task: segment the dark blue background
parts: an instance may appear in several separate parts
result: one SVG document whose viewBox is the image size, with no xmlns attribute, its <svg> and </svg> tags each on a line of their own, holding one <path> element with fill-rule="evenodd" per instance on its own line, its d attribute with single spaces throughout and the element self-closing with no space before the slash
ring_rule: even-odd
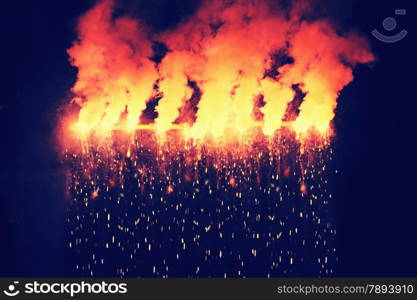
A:
<svg viewBox="0 0 417 300">
<path fill-rule="evenodd" d="M 341 92 L 335 122 L 337 135 L 335 140 L 336 166 L 340 172 L 332 180 L 336 186 L 335 206 L 338 250 L 340 263 L 336 271 L 339 276 L 417 276 L 417 245 L 416 238 L 417 184 L 415 180 L 415 124 L 417 117 L 415 99 L 415 41 L 416 27 L 412 22 L 416 13 L 411 1 L 324 1 L 319 12 L 329 14 L 341 27 L 358 30 L 368 36 L 377 59 L 373 67 L 362 66 L 355 70 L 355 80 Z M 2 91 L 0 100 L 0 276 L 70 276 L 70 256 L 65 246 L 65 201 L 64 194 L 65 178 L 54 150 L 53 130 L 56 123 L 58 106 L 66 101 L 71 86 L 75 80 L 76 70 L 69 65 L 66 50 L 75 37 L 74 28 L 78 16 L 92 5 L 92 1 L 73 0 L 69 1 L 3 1 L 0 10 Z M 137 1 L 131 8 L 155 28 L 160 29 L 169 27 L 194 10 L 198 3 L 194 1 Z M 394 8 L 407 8 L 407 16 L 397 16 L 398 29 L 406 28 L 410 34 L 402 41 L 395 44 L 385 44 L 373 39 L 369 32 L 376 27 L 383 33 L 382 20 L 388 16 L 394 16 Z"/>
</svg>

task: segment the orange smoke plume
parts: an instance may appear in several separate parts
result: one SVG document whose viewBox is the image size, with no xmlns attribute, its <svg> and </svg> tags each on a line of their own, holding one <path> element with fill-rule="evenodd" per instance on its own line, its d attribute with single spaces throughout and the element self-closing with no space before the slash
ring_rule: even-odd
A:
<svg viewBox="0 0 417 300">
<path fill-rule="evenodd" d="M 243 137 L 252 127 L 261 127 L 265 136 L 272 136 L 284 125 L 289 127 L 301 137 L 312 130 L 324 135 L 328 134 L 340 91 L 353 80 L 352 69 L 356 64 L 372 62 L 373 58 L 365 39 L 354 33 L 338 34 L 326 20 L 302 21 L 301 15 L 308 15 L 310 6 L 296 6 L 286 11 L 270 1 L 237 0 L 233 1 L 205 1 L 195 14 L 175 28 L 152 35 L 141 22 L 128 16 L 113 17 L 114 2 L 106 0 L 100 2 L 81 18 L 78 25 L 78 39 L 68 51 L 72 63 L 78 70 L 78 79 L 72 90 L 75 95 L 73 101 L 80 107 L 78 117 L 72 129 L 82 135 L 93 133 L 103 135 L 114 129 L 134 130 L 141 127 L 140 121 L 149 101 L 156 101 L 156 116 L 149 125 L 162 135 L 173 128 L 182 129 L 186 136 L 198 141 L 206 137 L 219 138 L 231 133 Z M 289 109 L 295 109 L 290 105 L 296 96 L 295 86 L 305 95 L 296 112 L 290 112 L 297 117 L 292 121 L 286 121 L 285 116 Z M 154 52 L 152 46 L 154 42 L 164 43 L 168 50 L 160 61 L 153 60 Z M 194 123 L 181 123 L 181 114 L 193 115 Z M 189 104 L 197 88 L 200 93 L 195 106 Z M 255 111 L 261 112 L 261 118 L 255 118 Z"/>
<path fill-rule="evenodd" d="M 79 39 L 68 51 L 73 65 L 78 68 L 78 79 L 72 91 L 76 94 L 75 100 L 81 107 L 76 128 L 83 132 L 94 130 L 104 132 L 112 129 L 119 122 L 123 112 L 127 110 L 126 125 L 127 129 L 135 128 L 141 113 L 146 107 L 146 103 L 153 91 L 153 85 L 158 77 L 155 63 L 148 59 L 152 54 L 151 43 L 137 21 L 124 17 L 112 20 L 113 3 L 109 1 L 102 1 L 82 17 L 78 26 Z"/>
</svg>

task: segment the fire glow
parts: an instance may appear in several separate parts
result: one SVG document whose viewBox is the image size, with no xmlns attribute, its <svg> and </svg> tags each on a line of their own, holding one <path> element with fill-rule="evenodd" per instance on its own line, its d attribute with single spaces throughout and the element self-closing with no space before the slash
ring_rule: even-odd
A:
<svg viewBox="0 0 417 300">
<path fill-rule="evenodd" d="M 302 19 L 309 9 L 306 3 L 295 5 L 287 13 L 266 1 L 205 1 L 196 13 L 174 29 L 152 34 L 139 21 L 128 16 L 112 17 L 115 4 L 111 1 L 103 0 L 81 17 L 78 26 L 78 38 L 68 51 L 72 63 L 78 70 L 78 78 L 72 90 L 74 94 L 73 103 L 79 109 L 78 116 L 70 116 L 72 133 L 78 137 L 85 137 L 92 133 L 99 136 L 107 136 L 115 129 L 131 132 L 138 129 L 154 129 L 160 136 L 172 129 L 179 129 L 185 137 L 198 141 L 208 137 L 215 139 L 233 135 L 243 137 L 254 127 L 260 127 L 264 135 L 271 137 L 283 126 L 288 127 L 300 137 L 315 131 L 324 137 L 329 135 L 339 92 L 353 79 L 352 69 L 356 64 L 371 62 L 373 58 L 364 39 L 354 33 L 338 35 L 330 23 L 322 20 L 307 22 Z M 152 46 L 154 42 L 162 43 L 168 49 L 160 61 L 153 60 L 155 53 Z M 151 117 L 144 112 L 150 102 L 154 102 L 154 113 Z"/>
<path fill-rule="evenodd" d="M 99 2 L 80 18 L 77 29 L 78 38 L 68 51 L 72 65 L 78 69 L 76 82 L 72 89 L 73 98 L 62 121 L 59 139 L 64 148 L 64 163 L 68 173 L 67 193 L 71 201 L 67 219 L 70 228 L 69 247 L 74 249 L 77 270 L 84 276 L 201 276 L 232 277 L 255 276 L 331 276 L 337 260 L 334 239 L 336 233 L 329 214 L 332 194 L 328 179 L 336 172 L 329 166 L 333 153 L 331 145 L 332 123 L 340 91 L 353 80 L 353 68 L 358 64 L 369 63 L 374 59 L 365 39 L 353 32 L 339 34 L 329 21 L 310 18 L 312 8 L 307 1 L 292 1 L 291 7 L 283 8 L 273 1 L 229 0 L 204 1 L 194 14 L 171 29 L 155 33 L 135 18 L 125 15 L 113 16 L 116 5 L 112 0 Z"/>
</svg>

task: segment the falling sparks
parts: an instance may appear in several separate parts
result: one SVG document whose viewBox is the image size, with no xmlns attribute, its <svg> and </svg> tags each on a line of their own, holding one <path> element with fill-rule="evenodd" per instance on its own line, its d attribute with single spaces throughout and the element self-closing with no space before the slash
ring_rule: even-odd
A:
<svg viewBox="0 0 417 300">
<path fill-rule="evenodd" d="M 158 143 L 153 132 L 136 131 L 133 145 L 121 142 L 123 133 L 115 132 L 98 147 L 93 143 L 81 140 L 83 152 L 77 155 L 67 150 L 64 160 L 70 171 L 70 193 L 74 204 L 67 219 L 71 233 L 69 242 L 77 257 L 78 270 L 83 274 L 130 276 L 199 276 L 238 277 L 300 274 L 325 276 L 333 274 L 336 257 L 334 242 L 336 232 L 329 218 L 330 190 L 326 179 L 331 171 L 325 167 L 332 157 L 332 149 L 326 142 L 314 140 L 307 148 L 298 142 L 294 134 L 283 133 L 270 140 L 265 137 L 259 128 L 258 141 L 249 144 L 223 148 L 195 145 L 181 138 L 178 132 L 172 131 L 164 144 Z M 125 155 L 127 144 L 131 150 L 130 156 Z M 102 191 L 94 198 L 90 195 L 98 190 Z M 291 173 L 283 174 L 290 167 Z"/>
<path fill-rule="evenodd" d="M 75 270 L 86 276 L 233 277 L 298 275 L 315 276 L 332 276 L 337 258 L 334 240 L 336 231 L 331 221 L 330 206 L 333 195 L 328 180 L 334 171 L 329 166 L 332 156 L 332 122 L 339 92 L 353 79 L 352 70 L 355 64 L 373 61 L 365 40 L 353 33 L 339 35 L 326 20 L 305 21 L 303 17 L 309 10 L 295 7 L 286 11 L 265 1 L 256 2 L 248 1 L 205 1 L 194 15 L 173 29 L 152 36 L 139 21 L 127 16 L 113 17 L 114 2 L 103 0 L 81 17 L 78 26 L 78 38 L 68 52 L 78 73 L 67 115 L 62 118 L 62 133 L 59 140 L 63 150 L 63 162 L 68 171 L 68 192 L 71 202 L 68 211 L 69 245 L 76 258 Z M 164 44 L 168 50 L 159 61 L 153 60 L 155 42 Z"/>
</svg>

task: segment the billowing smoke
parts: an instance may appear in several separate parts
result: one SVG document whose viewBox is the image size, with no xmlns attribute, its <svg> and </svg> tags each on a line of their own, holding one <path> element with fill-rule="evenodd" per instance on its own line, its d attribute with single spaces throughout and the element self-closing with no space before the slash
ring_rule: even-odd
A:
<svg viewBox="0 0 417 300">
<path fill-rule="evenodd" d="M 155 64 L 148 59 L 152 54 L 151 44 L 144 31 L 137 21 L 123 16 L 112 21 L 113 2 L 109 1 L 102 1 L 82 17 L 78 25 L 79 40 L 77 40 L 68 52 L 71 57 L 73 65 L 78 68 L 78 79 L 72 91 L 78 96 L 74 100 L 81 105 L 77 126 L 81 131 L 88 131 L 92 129 L 105 130 L 111 129 L 119 122 L 121 115 L 127 107 L 127 113 L 126 124 L 127 128 L 135 127 L 138 122 L 140 114 L 146 108 L 146 103 L 153 91 L 153 85 L 158 76 Z"/>
<path fill-rule="evenodd" d="M 148 101 L 157 101 L 155 109 L 157 117 L 151 121 L 158 132 L 163 133 L 171 129 L 174 124 L 182 124 L 179 120 L 180 112 L 193 115 L 194 123 L 182 126 L 185 133 L 197 140 L 209 136 L 216 138 L 224 136 L 226 131 L 242 136 L 255 126 L 261 126 L 264 135 L 271 136 L 283 125 L 290 127 L 300 136 L 312 130 L 324 134 L 328 133 L 337 103 L 338 94 L 353 78 L 352 69 L 356 64 L 371 62 L 373 58 L 366 41 L 354 32 L 338 34 L 329 21 L 306 18 L 313 11 L 308 2 L 294 2 L 293 7 L 284 9 L 271 1 L 232 0 L 204 1 L 195 14 L 172 29 L 154 33 L 139 21 L 129 16 L 113 17 L 114 3 L 110 0 L 100 2 L 80 19 L 78 27 L 78 39 L 68 51 L 73 65 L 78 68 L 78 79 L 73 89 L 75 102 L 80 106 L 78 119 L 73 127 L 81 132 L 106 133 L 117 127 L 128 130 L 137 128 Z M 168 48 L 167 52 L 159 62 L 154 59 L 153 43 L 162 43 Z M 296 87 L 305 95 L 298 107 L 290 105 L 296 96 Z M 201 95 L 195 107 L 188 105 L 197 88 Z M 296 116 L 295 120 L 284 122 L 284 116 L 294 107 L 298 110 L 289 112 Z M 255 111 L 261 112 L 261 119 L 255 119 Z"/>
</svg>

